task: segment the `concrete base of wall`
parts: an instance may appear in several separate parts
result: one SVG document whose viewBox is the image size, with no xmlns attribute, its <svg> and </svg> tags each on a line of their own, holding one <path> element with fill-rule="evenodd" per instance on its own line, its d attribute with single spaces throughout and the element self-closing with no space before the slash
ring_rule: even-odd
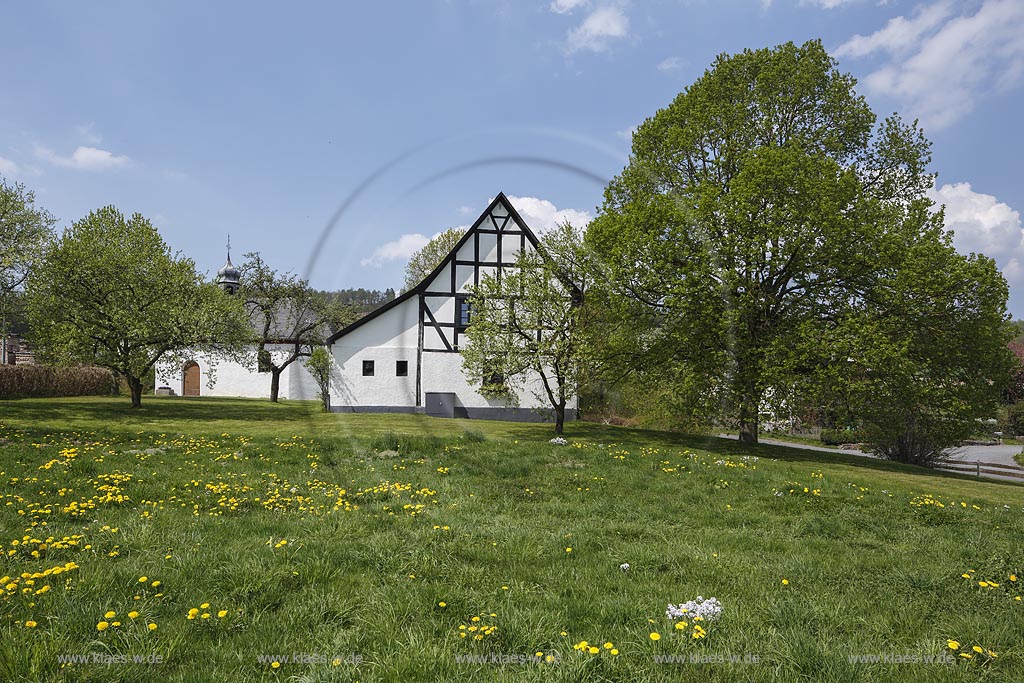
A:
<svg viewBox="0 0 1024 683">
<path fill-rule="evenodd" d="M 459 406 L 455 408 L 455 418 L 508 421 L 519 422 L 554 422 L 554 412 L 550 409 L 543 410 L 524 408 L 491 407 L 479 408 L 469 408 Z M 331 412 L 342 413 L 382 413 L 425 414 L 424 407 L 394 406 L 331 406 Z M 577 410 L 567 408 L 565 418 L 567 422 L 577 420 Z"/>
</svg>

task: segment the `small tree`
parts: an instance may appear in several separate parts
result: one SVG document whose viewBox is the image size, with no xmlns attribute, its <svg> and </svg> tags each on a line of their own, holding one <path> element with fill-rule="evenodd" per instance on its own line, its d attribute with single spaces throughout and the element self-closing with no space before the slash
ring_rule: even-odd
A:
<svg viewBox="0 0 1024 683">
<path fill-rule="evenodd" d="M 590 282 L 590 273 L 578 233 L 567 223 L 545 236 L 538 252 L 527 250 L 519 255 L 516 268 L 504 270 L 501 274 L 486 274 L 472 292 L 470 323 L 467 330 L 468 343 L 461 349 L 464 368 L 471 381 L 480 383 L 485 396 L 513 400 L 520 389 L 527 388 L 551 405 L 555 416 L 555 433 L 563 434 L 566 404 L 577 394 L 579 383 L 585 379 L 592 360 L 584 335 L 585 319 L 584 296 Z"/>
<path fill-rule="evenodd" d="M 0 177 L 0 365 L 7 362 L 7 348 L 8 326 L 11 315 L 20 313 L 22 299 L 19 295 L 32 269 L 43 254 L 45 245 L 52 237 L 52 230 L 56 220 L 49 212 L 36 206 L 34 193 L 19 183 L 8 184 L 6 180 Z"/>
<path fill-rule="evenodd" d="M 298 358 L 310 357 L 316 347 L 322 345 L 332 330 L 354 320 L 355 316 L 351 309 L 334 302 L 327 294 L 311 289 L 307 281 L 289 273 L 279 273 L 268 266 L 257 253 L 249 253 L 245 264 L 241 268 L 240 293 L 255 330 L 257 342 L 257 364 L 259 372 L 271 372 L 270 401 L 278 402 L 281 373 Z M 267 346 L 283 345 L 287 350 L 272 352 Z"/>
<path fill-rule="evenodd" d="M 132 408 L 140 407 L 143 379 L 159 360 L 190 350 L 206 352 L 213 356 L 238 354 L 250 337 L 250 329 L 240 302 L 204 280 L 191 260 L 172 253 L 153 225 L 139 213 L 127 218 L 111 206 L 97 210 L 72 225 L 46 252 L 39 264 L 31 273 L 27 283 L 28 314 L 32 337 L 43 360 L 59 365 L 92 364 L 111 369 L 125 379 L 130 388 Z"/>
<path fill-rule="evenodd" d="M 330 352 L 324 347 L 320 346 L 315 348 L 304 365 L 316 381 L 318 388 L 318 397 L 322 404 L 324 411 L 330 412 L 330 383 L 334 365 L 333 358 Z"/>
<path fill-rule="evenodd" d="M 406 266 L 404 283 L 402 291 L 408 291 L 415 287 L 434 270 L 437 266 L 452 250 L 465 234 L 465 230 L 458 228 L 450 228 L 433 238 L 422 248 L 414 252 Z"/>
</svg>

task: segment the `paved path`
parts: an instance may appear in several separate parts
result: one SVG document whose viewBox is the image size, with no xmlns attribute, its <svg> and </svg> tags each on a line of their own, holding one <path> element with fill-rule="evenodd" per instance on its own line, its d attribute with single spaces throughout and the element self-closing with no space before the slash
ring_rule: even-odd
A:
<svg viewBox="0 0 1024 683">
<path fill-rule="evenodd" d="M 1021 467 L 1013 457 L 1023 449 L 1018 445 L 997 445 L 993 446 L 966 446 L 955 449 L 947 455 L 948 459 L 965 461 L 972 463 L 977 461 Z M 784 441 L 767 438 L 760 438 L 758 443 L 791 447 L 816 451 L 846 454 L 876 458 L 878 456 L 858 450 L 849 450 Z M 1019 478 L 985 473 L 981 478 L 989 478 L 1022 483 L 1024 480 Z M 721 438 L 738 439 L 738 435 L 718 434 Z"/>
</svg>

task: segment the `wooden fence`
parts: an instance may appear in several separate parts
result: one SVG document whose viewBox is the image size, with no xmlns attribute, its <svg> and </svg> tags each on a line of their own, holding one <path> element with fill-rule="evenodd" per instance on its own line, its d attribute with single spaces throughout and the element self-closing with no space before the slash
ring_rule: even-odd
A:
<svg viewBox="0 0 1024 683">
<path fill-rule="evenodd" d="M 979 461 L 942 459 L 935 461 L 935 467 L 942 470 L 972 474 L 979 477 L 986 474 L 1015 478 L 1024 480 L 1024 468 L 1017 466 Z"/>
</svg>

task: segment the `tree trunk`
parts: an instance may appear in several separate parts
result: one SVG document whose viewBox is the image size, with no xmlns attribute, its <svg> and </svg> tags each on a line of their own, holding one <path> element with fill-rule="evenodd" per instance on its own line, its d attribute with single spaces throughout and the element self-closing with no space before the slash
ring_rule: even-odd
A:
<svg viewBox="0 0 1024 683">
<path fill-rule="evenodd" d="M 563 402 L 555 406 L 555 418 L 556 416 L 555 431 L 557 436 L 563 435 L 565 418 L 565 403 Z"/>
<path fill-rule="evenodd" d="M 280 378 L 282 371 L 282 369 L 275 367 L 272 370 L 271 393 L 270 398 L 271 402 L 278 402 L 280 383 Z"/>
<path fill-rule="evenodd" d="M 141 407 L 142 383 L 141 378 L 132 377 L 128 377 L 127 382 L 130 388 L 131 396 L 131 408 L 137 408 Z"/>
<path fill-rule="evenodd" d="M 759 400 L 755 396 L 756 392 L 751 390 L 742 392 L 739 409 L 739 440 L 741 443 L 758 444 L 759 421 L 758 423 L 759 411 Z"/>
</svg>

